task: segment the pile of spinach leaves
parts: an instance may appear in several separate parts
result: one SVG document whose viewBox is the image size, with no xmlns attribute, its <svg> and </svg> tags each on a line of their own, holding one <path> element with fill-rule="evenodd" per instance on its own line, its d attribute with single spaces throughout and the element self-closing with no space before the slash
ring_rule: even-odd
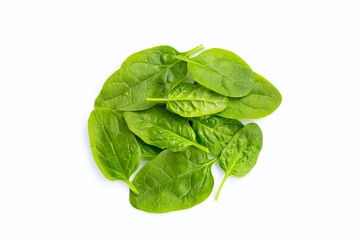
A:
<svg viewBox="0 0 360 240">
<path fill-rule="evenodd" d="M 204 201 L 213 192 L 214 180 L 211 170 L 213 164 L 217 162 L 224 171 L 225 175 L 216 195 L 216 200 L 224 183 L 229 176 L 242 177 L 248 174 L 255 165 L 262 146 L 262 131 L 256 123 L 250 123 L 245 126 L 237 119 L 257 119 L 269 115 L 278 108 L 282 100 L 281 94 L 268 80 L 253 71 L 247 63 L 233 52 L 218 48 L 208 49 L 193 57 L 192 56 L 205 48 L 201 45 L 191 50 L 182 53 L 169 46 L 159 46 L 138 52 L 128 57 L 117 71 L 108 78 L 95 102 L 95 108 L 89 116 L 88 127 L 91 150 L 96 163 L 105 177 L 112 181 L 119 180 L 123 181 L 130 187 L 130 202 L 133 207 L 150 213 L 162 213 L 190 208 Z M 138 168 L 142 156 L 144 160 L 149 160 L 131 182 L 130 177 Z"/>
</svg>

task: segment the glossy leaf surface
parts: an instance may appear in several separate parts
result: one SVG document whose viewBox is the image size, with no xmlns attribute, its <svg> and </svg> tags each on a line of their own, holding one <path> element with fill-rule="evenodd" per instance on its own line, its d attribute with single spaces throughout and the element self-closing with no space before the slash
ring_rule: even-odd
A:
<svg viewBox="0 0 360 240">
<path fill-rule="evenodd" d="M 212 192 L 214 181 L 211 171 L 211 166 L 217 159 L 208 160 L 206 153 L 194 147 L 190 147 L 182 152 L 172 152 L 166 149 L 155 158 L 146 164 L 135 177 L 133 181 L 134 186 L 139 190 L 139 196 L 130 192 L 130 202 L 132 206 L 140 210 L 153 213 L 162 213 L 190 208 L 204 201 Z"/>
<path fill-rule="evenodd" d="M 227 118 L 238 119 L 256 119 L 264 117 L 271 114 L 278 108 L 282 101 L 282 97 L 280 93 L 271 83 L 261 76 L 255 72 L 255 84 L 253 89 L 250 94 L 244 97 L 240 98 L 229 98 L 228 107 L 223 111 L 216 115 L 222 116 Z"/>
<path fill-rule="evenodd" d="M 117 110 L 128 111 L 144 110 L 156 104 L 151 102 L 148 102 L 144 99 L 152 97 L 158 98 L 165 97 L 169 91 L 184 79 L 187 74 L 187 63 L 176 58 L 176 56 L 189 56 L 195 52 L 204 48 L 200 46 L 186 53 L 181 53 L 169 46 L 159 46 L 138 52 L 128 57 L 121 66 L 121 68 L 108 78 L 95 102 L 95 107 L 105 107 Z"/>
<path fill-rule="evenodd" d="M 193 128 L 196 134 L 197 140 L 200 144 L 208 148 L 211 154 L 218 156 L 226 145 L 232 138 L 243 126 L 243 124 L 237 120 L 224 118 L 217 116 L 204 116 L 197 118 L 192 118 L 191 120 Z"/>
<path fill-rule="evenodd" d="M 187 119 L 181 117 L 161 107 L 154 107 L 147 110 L 135 112 L 124 112 L 124 116 L 129 129 L 148 144 L 158 147 L 162 149 L 167 148 L 172 151 L 178 152 L 179 151 L 183 151 L 188 147 L 192 145 L 197 147 L 205 151 L 209 150 L 196 142 L 196 136 Z"/>
<path fill-rule="evenodd" d="M 232 97 L 243 97 L 250 93 L 253 87 L 254 81 L 254 75 L 249 65 L 233 52 L 227 50 L 216 48 L 205 50 L 197 56 L 193 58 L 178 56 L 178 58 L 188 62 L 188 66 L 189 76 L 200 84 L 222 95 Z"/>
<path fill-rule="evenodd" d="M 148 157 L 153 158 L 157 156 L 157 155 L 163 150 L 159 148 L 148 144 L 146 143 L 140 138 L 136 136 L 136 139 L 140 147 L 141 151 L 141 155 L 144 157 Z"/>
<path fill-rule="evenodd" d="M 219 160 L 220 167 L 225 171 L 225 176 L 221 184 L 216 197 L 217 198 L 224 183 L 228 176 L 243 177 L 248 174 L 255 165 L 257 161 L 258 156 L 261 150 L 262 146 L 263 139 L 262 132 L 258 125 L 254 123 L 250 123 L 237 132 L 221 153 Z"/>
<path fill-rule="evenodd" d="M 147 101 L 158 102 L 166 102 L 168 109 L 173 112 L 181 116 L 186 117 L 197 117 L 211 114 L 220 112 L 224 110 L 227 106 L 228 99 L 224 96 L 218 94 L 209 89 L 197 84 L 196 85 L 189 83 L 180 83 L 170 92 L 168 98 L 164 99 L 152 98 L 147 98 Z"/>
<path fill-rule="evenodd" d="M 132 187 L 132 185 L 129 180 L 130 176 L 135 172 L 139 165 L 141 155 L 140 148 L 133 133 L 128 128 L 121 113 L 105 108 L 99 108 L 92 111 L 88 121 L 88 127 L 90 142 L 92 153 L 96 163 L 101 171 L 107 179 L 115 181 L 116 180 L 121 180 L 127 183 L 132 190 L 136 192 Z"/>
</svg>

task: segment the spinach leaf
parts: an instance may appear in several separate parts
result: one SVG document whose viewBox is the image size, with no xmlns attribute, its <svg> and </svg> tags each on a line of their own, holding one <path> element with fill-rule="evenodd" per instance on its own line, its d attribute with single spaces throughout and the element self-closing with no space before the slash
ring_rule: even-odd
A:
<svg viewBox="0 0 360 240">
<path fill-rule="evenodd" d="M 132 206 L 140 210 L 153 213 L 162 213 L 190 208 L 204 201 L 212 192 L 214 181 L 211 171 L 211 165 L 218 160 L 216 159 L 209 160 L 206 153 L 193 147 L 189 147 L 184 152 L 172 152 L 168 150 L 164 150 L 155 158 L 149 162 L 138 172 L 133 181 L 134 186 L 139 190 L 139 196 L 130 192 L 130 202 Z"/>
<path fill-rule="evenodd" d="M 263 139 L 261 130 L 258 125 L 254 123 L 250 123 L 236 133 L 235 135 L 221 153 L 219 160 L 220 167 L 226 172 L 224 178 L 220 186 L 216 196 L 216 200 L 217 200 L 221 189 L 224 183 L 228 176 L 232 175 L 236 177 L 243 177 L 248 174 L 255 165 L 259 154 L 262 147 L 262 141 Z"/>
<path fill-rule="evenodd" d="M 156 104 L 151 102 L 146 102 L 145 98 L 156 97 L 165 97 L 169 91 L 184 79 L 187 74 L 187 64 L 175 57 L 180 56 L 187 57 L 204 48 L 201 46 L 197 47 L 190 51 L 184 53 L 180 53 L 170 46 L 159 46 L 153 48 L 147 49 L 136 53 L 127 58 L 121 66 L 121 68 L 108 78 L 95 102 L 95 107 L 104 107 L 111 108 L 115 110 L 129 111 L 144 110 Z"/>
<path fill-rule="evenodd" d="M 136 139 L 140 147 L 141 151 L 141 155 L 144 157 L 148 157 L 153 158 L 157 156 L 162 150 L 161 149 L 154 146 L 150 145 L 146 143 L 138 137 L 136 135 Z"/>
<path fill-rule="evenodd" d="M 209 149 L 211 154 L 215 155 L 219 155 L 223 149 L 232 138 L 243 126 L 243 124 L 237 120 L 232 119 L 228 119 L 217 116 L 202 116 L 204 117 L 194 118 L 191 119 L 192 125 L 197 137 L 197 142 Z"/>
<path fill-rule="evenodd" d="M 155 102 L 167 102 L 167 109 L 181 116 L 186 117 L 197 117 L 211 114 L 220 112 L 224 110 L 227 106 L 228 99 L 224 96 L 218 94 L 200 85 L 196 85 L 188 83 L 179 83 L 173 90 L 169 92 L 168 98 L 161 99 L 157 98 L 148 98 L 145 100 Z"/>
<path fill-rule="evenodd" d="M 194 58 L 190 58 L 183 56 L 177 56 L 177 58 L 188 62 L 188 69 L 190 77 L 200 84 L 220 94 L 231 97 L 243 97 L 250 93 L 253 87 L 254 81 L 254 75 L 248 64 L 233 52 L 217 48 L 206 50 Z"/>
<path fill-rule="evenodd" d="M 185 150 L 188 146 L 193 145 L 204 151 L 208 152 L 207 148 L 201 145 L 196 142 L 196 136 L 187 119 L 181 117 L 161 107 L 154 107 L 143 111 L 133 112 L 124 112 L 124 117 L 130 130 L 148 144 L 162 148 L 167 148 L 172 151 L 176 152 Z"/>
<path fill-rule="evenodd" d="M 136 189 L 129 180 L 130 176 L 135 172 L 139 165 L 141 156 L 140 148 L 133 133 L 128 128 L 121 113 L 113 111 L 114 110 L 103 108 L 96 108 L 90 115 L 88 122 L 88 127 L 90 142 L 92 153 L 96 163 L 103 174 L 106 178 L 113 181 L 118 180 L 124 181 L 134 193 L 138 193 Z"/>
<path fill-rule="evenodd" d="M 282 97 L 279 91 L 268 81 L 257 73 L 253 73 L 255 74 L 255 84 L 253 89 L 250 94 L 244 97 L 240 98 L 229 98 L 228 107 L 223 111 L 217 114 L 217 115 L 228 118 L 237 119 L 256 119 L 264 117 L 269 115 L 277 109 L 281 103 Z"/>
</svg>

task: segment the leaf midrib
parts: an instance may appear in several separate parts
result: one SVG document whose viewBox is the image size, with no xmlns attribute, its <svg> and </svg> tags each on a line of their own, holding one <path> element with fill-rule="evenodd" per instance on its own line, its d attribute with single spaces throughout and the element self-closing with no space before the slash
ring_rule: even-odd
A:
<svg viewBox="0 0 360 240">
<path fill-rule="evenodd" d="M 167 98 L 169 99 L 165 101 L 203 101 L 207 102 L 220 103 L 226 103 L 229 101 L 218 101 L 210 100 L 204 99 L 206 100 L 200 99 L 184 98 L 178 98 L 180 99 L 172 98 Z"/>
</svg>

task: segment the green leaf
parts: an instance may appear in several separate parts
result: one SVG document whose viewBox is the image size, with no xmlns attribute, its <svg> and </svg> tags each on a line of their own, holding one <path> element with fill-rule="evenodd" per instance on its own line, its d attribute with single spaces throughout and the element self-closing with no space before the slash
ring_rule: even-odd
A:
<svg viewBox="0 0 360 240">
<path fill-rule="evenodd" d="M 154 107 L 147 110 L 135 112 L 124 112 L 124 117 L 130 130 L 143 140 L 146 143 L 158 147 L 162 149 L 167 148 L 173 152 L 183 151 L 191 145 L 195 146 L 204 151 L 208 152 L 207 148 L 201 145 L 196 142 L 196 136 L 187 119 L 181 117 L 161 107 Z"/>
<path fill-rule="evenodd" d="M 176 58 L 176 56 L 189 56 L 203 48 L 202 45 L 186 53 L 181 53 L 169 46 L 159 46 L 138 52 L 128 57 L 121 66 L 121 68 L 108 78 L 95 102 L 95 107 L 105 107 L 123 111 L 129 111 L 144 110 L 156 104 L 151 102 L 146 102 L 145 98 L 158 97 L 165 97 L 169 91 L 184 79 L 187 74 L 187 63 Z"/>
<path fill-rule="evenodd" d="M 228 118 L 237 119 L 256 119 L 264 117 L 271 114 L 278 108 L 282 101 L 282 97 L 280 93 L 271 83 L 261 76 L 255 72 L 255 84 L 253 89 L 250 94 L 244 97 L 240 98 L 229 98 L 228 107 L 223 111 L 217 114 L 217 115 Z"/>
<path fill-rule="evenodd" d="M 231 175 L 237 177 L 243 177 L 248 174 L 255 165 L 259 154 L 261 150 L 263 138 L 261 130 L 258 125 L 254 123 L 250 123 L 236 133 L 235 135 L 221 153 L 219 160 L 220 167 L 226 172 L 224 178 L 219 188 L 218 192 L 216 196 L 216 200 L 217 200 L 221 189 L 227 177 Z"/>
<path fill-rule="evenodd" d="M 167 106 L 167 109 L 181 116 L 186 117 L 197 117 L 211 114 L 220 112 L 224 110 L 227 106 L 228 99 L 224 96 L 218 94 L 200 85 L 196 85 L 188 83 L 179 83 L 173 90 L 169 92 L 168 98 L 147 98 L 146 101 L 159 102 L 166 102 Z"/>
<path fill-rule="evenodd" d="M 193 128 L 196 134 L 196 138 L 199 143 L 209 149 L 211 154 L 218 156 L 226 145 L 232 138 L 243 126 L 243 124 L 237 120 L 232 119 L 228 119 L 217 116 L 205 116 L 197 118 L 192 118 L 191 120 Z"/>
<path fill-rule="evenodd" d="M 177 56 L 177 58 L 188 62 L 188 69 L 190 77 L 200 84 L 220 94 L 231 97 L 243 97 L 250 93 L 253 87 L 254 81 L 254 75 L 248 64 L 233 52 L 217 48 L 206 50 L 194 58 L 190 58 L 182 56 Z"/>
<path fill-rule="evenodd" d="M 189 147 L 184 152 L 172 152 L 168 150 L 164 150 L 155 158 L 144 166 L 135 177 L 133 181 L 134 186 L 139 190 L 139 196 L 130 192 L 130 202 L 132 206 L 140 210 L 153 213 L 162 213 L 179 210 L 188 209 L 204 201 L 212 192 L 214 181 L 211 171 L 211 166 L 217 159 L 208 160 L 206 153 L 193 147 Z"/>
<path fill-rule="evenodd" d="M 92 153 L 96 163 L 103 174 L 106 178 L 113 181 L 117 180 L 121 180 L 127 183 L 130 188 L 136 193 L 138 193 L 129 180 L 130 176 L 135 172 L 139 165 L 141 156 L 140 148 L 133 133 L 128 128 L 121 113 L 116 112 L 110 109 L 103 108 L 99 108 L 92 111 L 88 121 L 88 127 L 90 142 Z"/>
<path fill-rule="evenodd" d="M 148 144 L 146 143 L 138 137 L 136 135 L 136 139 L 140 147 L 141 151 L 141 155 L 144 157 L 148 157 L 153 158 L 157 156 L 162 150 L 162 149 L 156 147 Z"/>
</svg>

